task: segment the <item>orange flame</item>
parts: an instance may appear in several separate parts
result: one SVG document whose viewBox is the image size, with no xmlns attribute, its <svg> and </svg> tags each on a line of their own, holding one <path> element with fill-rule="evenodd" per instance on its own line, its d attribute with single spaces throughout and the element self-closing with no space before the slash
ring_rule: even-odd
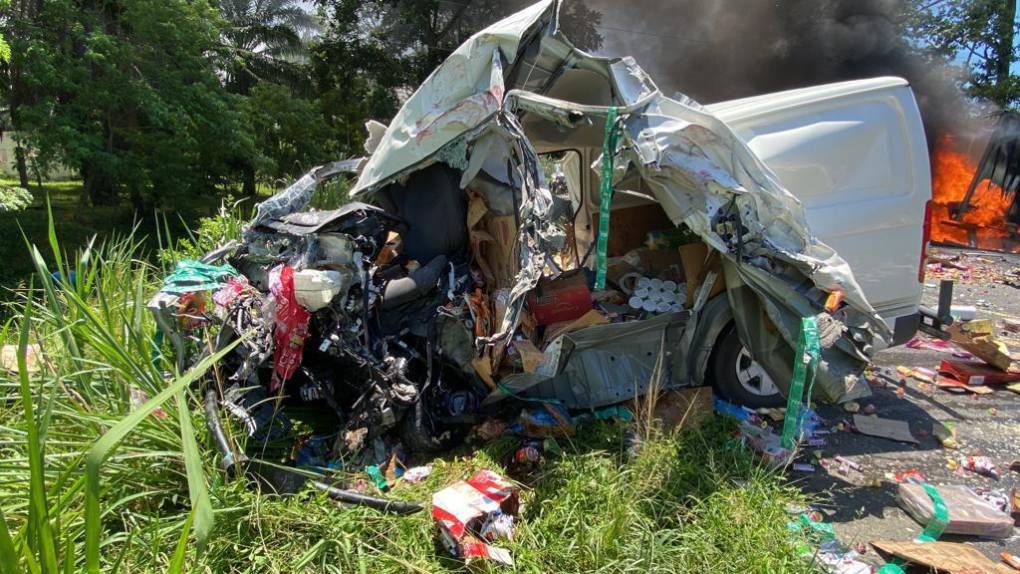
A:
<svg viewBox="0 0 1020 574">
<path fill-rule="evenodd" d="M 1011 239 L 1013 234 L 1006 225 L 1005 214 L 1012 200 L 1004 195 L 1001 188 L 987 180 L 980 182 L 971 197 L 968 210 L 956 221 L 951 215 L 963 199 L 977 169 L 976 163 L 968 155 L 955 151 L 952 137 L 946 135 L 936 144 L 933 156 L 932 185 L 931 240 L 938 243 L 946 243 L 992 250 L 1009 251 L 1017 248 Z"/>
</svg>

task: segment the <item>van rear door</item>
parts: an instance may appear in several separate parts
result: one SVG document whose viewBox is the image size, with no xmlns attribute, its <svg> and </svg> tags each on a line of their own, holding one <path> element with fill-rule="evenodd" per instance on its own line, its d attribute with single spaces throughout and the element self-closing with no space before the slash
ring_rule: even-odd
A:
<svg viewBox="0 0 1020 574">
<path fill-rule="evenodd" d="M 900 336 L 916 316 L 922 288 L 918 275 L 921 254 L 925 204 L 930 198 L 930 169 L 924 132 L 914 97 L 906 81 L 899 78 L 876 78 L 782 92 L 706 106 L 729 124 L 780 178 L 781 183 L 803 202 L 811 230 L 849 263 L 869 302 Z M 904 319 L 896 330 L 897 317 Z"/>
</svg>

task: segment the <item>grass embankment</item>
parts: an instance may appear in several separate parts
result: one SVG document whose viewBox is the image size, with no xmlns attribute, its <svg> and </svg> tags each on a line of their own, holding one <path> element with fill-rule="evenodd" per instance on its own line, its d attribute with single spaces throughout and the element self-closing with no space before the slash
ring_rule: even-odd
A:
<svg viewBox="0 0 1020 574">
<path fill-rule="evenodd" d="M 241 482 L 226 482 L 218 470 L 196 392 L 185 379 L 164 379 L 167 360 L 153 360 L 155 327 L 143 304 L 157 287 L 161 271 L 135 257 L 139 245 L 122 241 L 95 247 L 85 256 L 67 258 L 79 278 L 75 287 L 54 284 L 46 267 L 38 266 L 29 320 L 24 320 L 24 297 L 16 303 L 4 340 L 42 344 L 44 369 L 26 378 L 0 373 L 0 523 L 0 572 L 45 569 L 46 562 L 69 572 L 84 569 L 91 558 L 103 572 L 443 572 L 464 568 L 435 549 L 429 513 L 400 517 L 362 508 L 340 508 L 322 495 L 307 493 L 289 497 L 259 494 Z M 509 547 L 518 563 L 514 569 L 484 563 L 480 568 L 495 572 L 803 572 L 810 566 L 796 556 L 796 541 L 787 530 L 786 506 L 801 503 L 800 496 L 777 475 L 759 468 L 731 438 L 732 427 L 721 419 L 701 430 L 673 436 L 650 436 L 636 456 L 627 456 L 622 424 L 594 423 L 582 427 L 572 440 L 560 439 L 562 454 L 546 454 L 523 496 L 525 508 Z M 466 448 L 432 462 L 436 471 L 421 485 L 397 485 L 388 496 L 428 502 L 431 492 L 482 467 L 499 471 L 518 443 L 506 436 L 472 451 Z M 165 396 L 159 410 L 139 411 L 139 390 L 150 397 Z M 66 261 L 54 240 L 55 260 Z"/>
</svg>

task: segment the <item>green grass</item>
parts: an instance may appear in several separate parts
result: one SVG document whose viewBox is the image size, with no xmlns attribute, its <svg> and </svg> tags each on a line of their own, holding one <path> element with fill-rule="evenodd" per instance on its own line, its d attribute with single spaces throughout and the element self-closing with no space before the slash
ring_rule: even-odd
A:
<svg viewBox="0 0 1020 574">
<path fill-rule="evenodd" d="M 10 213 L 0 213 L 0 228 L 3 232 L 0 243 L 0 289 L 17 287 L 24 284 L 35 270 L 20 232 L 23 232 L 32 244 L 47 244 L 48 231 L 47 198 L 50 202 L 54 219 L 60 231 L 62 243 L 68 251 L 83 248 L 94 236 L 109 237 L 115 234 L 123 235 L 136 227 L 135 237 L 141 241 L 143 247 L 137 255 L 141 257 L 151 257 L 158 248 L 157 218 L 155 213 L 136 213 L 128 203 L 112 206 L 82 207 L 80 200 L 82 185 L 79 180 L 44 182 L 41 188 L 34 183 L 30 185 L 32 203 L 23 210 Z M 174 235 L 186 235 L 186 226 L 194 226 L 200 218 L 213 215 L 220 206 L 220 199 L 216 197 L 202 197 L 187 205 L 176 206 L 166 212 L 166 222 Z M 14 186 L 18 184 L 17 180 L 0 178 L 0 185 Z M 52 257 L 46 251 L 47 262 L 52 265 Z"/>
<path fill-rule="evenodd" d="M 54 283 L 40 254 L 30 259 L 37 271 L 32 292 L 20 291 L 1 337 L 8 343 L 41 344 L 48 368 L 26 377 L 0 372 L 0 524 L 0 572 L 93 570 L 107 572 L 433 572 L 462 571 L 465 567 L 436 549 L 429 513 L 400 517 L 362 508 L 341 508 L 320 493 L 304 492 L 287 498 L 257 491 L 241 481 L 227 482 L 220 472 L 195 389 L 186 375 L 164 379 L 167 360 L 153 362 L 155 326 L 143 306 L 159 282 L 160 270 L 137 256 L 141 244 L 128 238 L 94 245 L 83 254 L 69 256 L 48 226 L 41 242 L 64 272 L 74 267 L 79 283 L 71 290 Z M 636 456 L 627 455 L 623 424 L 599 422 L 583 425 L 573 440 L 560 439 L 562 454 L 547 454 L 522 494 L 525 506 L 510 547 L 517 564 L 512 568 L 480 563 L 480 570 L 496 572 L 806 572 L 811 566 L 796 555 L 797 540 L 787 531 L 787 506 L 804 504 L 800 494 L 775 474 L 760 467 L 732 439 L 733 425 L 721 419 L 702 429 L 669 436 L 650 434 Z M 421 485 L 397 484 L 388 497 L 427 502 L 434 491 L 483 467 L 500 472 L 518 443 L 510 436 L 486 444 L 466 447 L 430 462 L 436 471 Z M 132 406 L 132 389 L 154 398 Z"/>
</svg>

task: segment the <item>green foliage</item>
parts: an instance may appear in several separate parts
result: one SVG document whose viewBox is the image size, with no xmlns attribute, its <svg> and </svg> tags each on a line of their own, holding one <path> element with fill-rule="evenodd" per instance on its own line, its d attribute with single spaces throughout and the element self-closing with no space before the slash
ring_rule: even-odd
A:
<svg viewBox="0 0 1020 574">
<path fill-rule="evenodd" d="M 1013 0 L 947 0 L 936 2 L 925 0 L 913 0 L 905 13 L 907 31 L 921 48 L 930 53 L 952 61 L 962 62 L 968 74 L 967 91 L 973 97 L 993 101 L 1001 107 L 1015 107 L 1020 101 L 1020 78 L 1009 69 L 1016 59 L 1018 47 L 1015 40 L 1019 25 L 1016 19 L 1016 8 Z"/>
<path fill-rule="evenodd" d="M 221 88 L 209 55 L 219 46 L 216 12 L 207 4 L 182 0 L 126 0 L 122 2 L 85 3 L 57 0 L 43 3 L 35 19 L 15 41 L 12 66 L 19 70 L 19 81 L 32 97 L 18 106 L 17 117 L 27 144 L 35 151 L 36 162 L 44 167 L 58 163 L 81 170 L 86 192 L 93 203 L 117 203 L 121 194 L 130 195 L 137 205 L 171 204 L 192 195 L 207 193 L 229 179 L 233 164 L 253 152 L 234 99 Z"/>
<path fill-rule="evenodd" d="M 19 211 L 31 204 L 33 198 L 31 193 L 27 190 L 23 188 L 15 186 L 10 186 L 0 183 L 0 213 L 5 213 Z"/>
<path fill-rule="evenodd" d="M 272 184 L 290 181 L 304 173 L 313 166 L 336 158 L 329 143 L 329 132 L 321 120 L 321 114 L 313 102 L 296 96 L 290 88 L 278 84 L 263 82 L 254 87 L 245 101 L 244 112 L 252 132 L 259 161 L 258 166 L 259 181 Z"/>
<path fill-rule="evenodd" d="M 221 205 L 218 212 L 212 216 L 200 218 L 196 230 L 186 229 L 186 237 L 174 238 L 169 231 L 165 231 L 160 239 L 161 248 L 158 253 L 158 260 L 168 267 L 183 259 L 199 259 L 206 253 L 232 240 L 239 238 L 244 225 L 250 215 L 250 210 L 244 209 L 245 201 L 238 201 L 228 204 L 225 200 Z"/>
<path fill-rule="evenodd" d="M 10 61 L 11 51 L 8 43 L 1 32 L 0 35 L 0 63 L 6 63 Z M 10 0 L 0 0 L 0 11 L 8 10 L 10 7 Z"/>
</svg>

